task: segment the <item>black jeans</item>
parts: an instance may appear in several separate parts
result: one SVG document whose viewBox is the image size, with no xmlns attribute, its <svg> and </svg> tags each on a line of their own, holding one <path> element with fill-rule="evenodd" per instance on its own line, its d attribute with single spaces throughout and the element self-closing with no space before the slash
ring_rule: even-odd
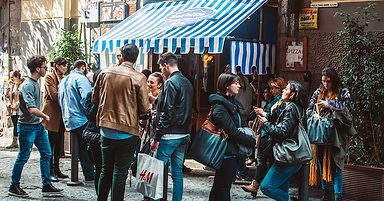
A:
<svg viewBox="0 0 384 201">
<path fill-rule="evenodd" d="M 90 146 L 92 154 L 93 161 L 95 166 L 96 173 L 95 174 L 95 179 L 94 181 L 96 193 L 98 194 L 98 186 L 100 174 L 101 174 L 102 163 L 101 146 L 100 148 L 101 144 L 99 143 L 91 143 Z"/>
<path fill-rule="evenodd" d="M 272 142 L 271 138 L 267 135 L 262 137 L 261 138 L 260 145 L 258 149 L 257 158 L 256 157 L 257 162 L 255 174 L 255 180 L 260 184 L 266 175 L 269 169 L 272 165 L 274 161 L 274 159 L 272 147 Z"/>
<path fill-rule="evenodd" d="M 224 159 L 222 165 L 220 169 L 216 170 L 213 185 L 210 193 L 209 200 L 212 201 L 230 201 L 230 191 L 232 183 L 235 180 L 237 167 L 237 161 L 236 156 L 232 158 Z"/>
<path fill-rule="evenodd" d="M 18 137 L 17 127 L 17 123 L 18 121 L 19 115 L 11 115 L 11 119 L 13 124 L 13 137 Z"/>
<path fill-rule="evenodd" d="M 81 166 L 83 171 L 84 176 L 86 180 L 93 180 L 95 176 L 95 169 L 94 164 L 91 159 L 92 155 L 90 151 L 87 150 L 87 146 L 85 141 L 83 140 L 82 135 L 83 132 L 87 124 L 84 125 L 76 129 L 70 131 L 72 137 L 73 136 L 77 136 L 78 140 L 79 157 Z"/>
<path fill-rule="evenodd" d="M 63 139 L 64 141 L 64 125 L 62 120 L 61 119 L 58 132 L 50 131 L 48 131 L 48 133 L 51 149 L 52 153 L 52 157 L 50 161 L 50 171 L 51 175 L 58 173 L 59 169 L 59 161 L 61 153 L 61 144 Z"/>
<path fill-rule="evenodd" d="M 122 140 L 115 140 L 107 138 L 101 136 L 102 169 L 99 181 L 98 191 L 98 201 L 106 201 L 111 188 L 111 201 L 120 201 L 124 200 L 124 194 L 128 170 L 131 164 L 133 159 L 134 153 L 138 144 L 139 137 L 135 136 Z"/>
</svg>

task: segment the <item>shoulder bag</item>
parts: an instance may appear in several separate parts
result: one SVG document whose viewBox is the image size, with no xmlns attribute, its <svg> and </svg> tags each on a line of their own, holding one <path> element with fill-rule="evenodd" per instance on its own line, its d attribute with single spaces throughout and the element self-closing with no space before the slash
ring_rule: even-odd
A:
<svg viewBox="0 0 384 201">
<path fill-rule="evenodd" d="M 298 129 L 297 138 L 290 136 L 296 140 L 289 138 L 286 139 L 281 142 L 276 143 L 273 147 L 273 152 L 274 158 L 277 163 L 284 164 L 298 164 L 306 161 L 310 161 L 312 158 L 312 152 L 310 142 L 306 132 L 302 124 L 302 119 L 301 114 L 296 104 L 295 107 L 299 115 L 299 122 Z"/>
<path fill-rule="evenodd" d="M 214 169 L 220 169 L 225 153 L 227 146 L 227 142 L 226 140 L 227 136 L 223 129 L 217 128 L 210 120 L 210 118 L 214 108 L 214 106 L 212 106 L 206 120 L 199 131 L 196 135 L 194 139 L 190 150 L 191 158 L 198 162 L 203 164 Z"/>
</svg>

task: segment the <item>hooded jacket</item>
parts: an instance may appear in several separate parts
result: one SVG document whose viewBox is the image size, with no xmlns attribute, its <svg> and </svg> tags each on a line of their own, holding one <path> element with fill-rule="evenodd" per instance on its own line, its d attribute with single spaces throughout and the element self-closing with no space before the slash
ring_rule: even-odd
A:
<svg viewBox="0 0 384 201">
<path fill-rule="evenodd" d="M 238 129 L 238 128 L 243 127 L 247 127 L 246 123 L 241 117 L 240 110 L 241 104 L 232 96 L 228 96 L 224 94 L 218 92 L 209 96 L 209 101 L 211 106 L 213 106 L 213 110 L 211 115 L 210 120 L 216 127 L 223 129 L 228 136 L 227 139 L 228 146 L 225 154 L 238 156 L 238 144 L 242 144 L 250 148 L 255 147 L 255 140 Z"/>
</svg>

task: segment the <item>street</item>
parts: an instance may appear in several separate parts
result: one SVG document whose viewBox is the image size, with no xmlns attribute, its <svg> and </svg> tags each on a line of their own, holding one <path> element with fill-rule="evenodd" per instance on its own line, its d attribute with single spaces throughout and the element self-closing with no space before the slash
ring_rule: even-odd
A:
<svg viewBox="0 0 384 201">
<path fill-rule="evenodd" d="M 29 160 L 24 168 L 21 180 L 21 186 L 30 196 L 29 200 L 66 200 L 83 201 L 96 200 L 96 196 L 93 182 L 85 182 L 84 186 L 71 187 L 66 185 L 66 183 L 69 179 L 62 180 L 57 183 L 53 183 L 54 186 L 58 188 L 64 189 L 64 197 L 58 198 L 43 198 L 41 191 L 41 181 L 39 165 L 39 154 L 36 148 L 34 147 Z M 203 166 L 193 160 L 187 160 L 186 165 L 192 168 L 192 172 L 184 175 L 184 187 L 183 200 L 194 201 L 199 201 L 208 200 L 209 194 L 213 181 L 213 172 L 203 170 Z M 8 196 L 8 191 L 13 163 L 17 155 L 17 149 L 13 149 L 9 150 L 5 148 L 11 141 L 11 137 L 0 137 L 0 159 L 2 168 L 0 168 L 0 201 L 23 200 L 27 200 L 15 197 Z M 128 176 L 125 193 L 125 201 L 140 201 L 144 197 L 139 193 L 135 191 L 135 179 L 133 176 L 131 182 L 133 187 L 130 187 L 130 177 Z M 245 192 L 241 189 L 241 185 L 236 184 L 232 186 L 231 193 L 231 197 L 233 201 L 246 201 L 254 200 L 250 194 Z M 62 171 L 66 174 L 70 175 L 70 158 L 62 158 L 60 161 Z M 169 175 L 168 196 L 168 200 L 171 200 L 172 184 L 172 180 Z M 257 198 L 257 200 L 263 201 L 272 200 L 268 198 L 259 191 Z M 297 188 L 291 188 L 292 194 L 297 194 Z M 79 179 L 84 180 L 81 170 L 79 170 Z M 317 199 L 309 199 L 312 200 L 319 200 Z"/>
</svg>

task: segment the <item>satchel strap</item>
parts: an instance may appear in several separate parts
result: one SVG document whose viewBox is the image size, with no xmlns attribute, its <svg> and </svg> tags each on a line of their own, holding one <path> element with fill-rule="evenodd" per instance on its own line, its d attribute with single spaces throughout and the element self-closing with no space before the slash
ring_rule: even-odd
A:
<svg viewBox="0 0 384 201">
<path fill-rule="evenodd" d="M 302 115 L 302 114 L 299 109 L 297 105 L 296 107 L 296 104 L 292 103 L 290 104 L 293 104 L 297 111 L 299 115 L 299 121 L 303 126 Z"/>
</svg>

